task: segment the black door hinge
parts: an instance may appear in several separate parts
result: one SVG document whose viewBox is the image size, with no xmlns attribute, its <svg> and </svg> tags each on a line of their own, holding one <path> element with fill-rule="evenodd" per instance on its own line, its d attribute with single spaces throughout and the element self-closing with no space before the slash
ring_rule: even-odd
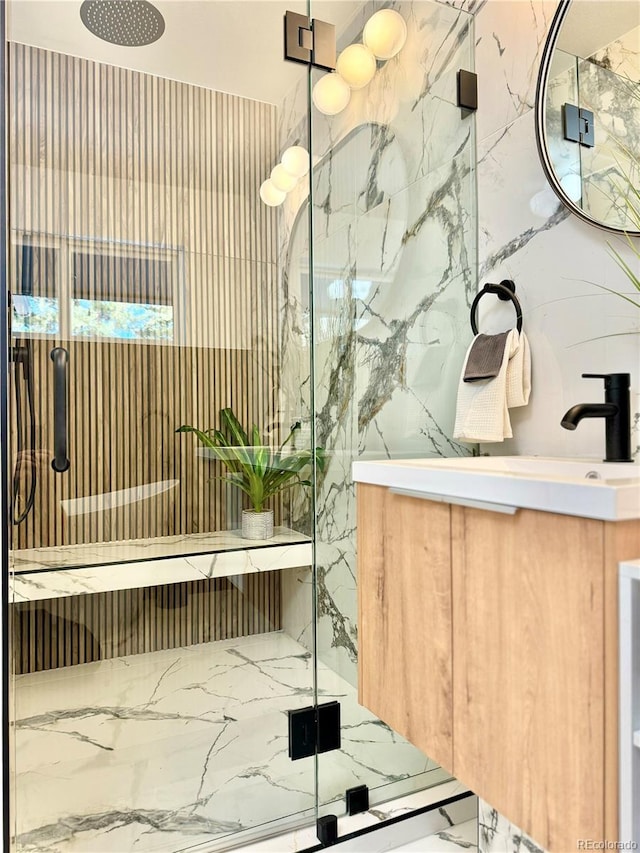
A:
<svg viewBox="0 0 640 853">
<path fill-rule="evenodd" d="M 289 734 L 288 753 L 291 761 L 341 748 L 340 717 L 340 704 L 336 701 L 327 703 L 288 711 L 288 726 Z"/>
<path fill-rule="evenodd" d="M 566 140 L 576 142 L 586 147 L 595 147 L 594 114 L 592 111 L 578 107 L 572 104 L 567 103 L 563 105 L 563 115 L 564 137 Z"/>
<path fill-rule="evenodd" d="M 336 66 L 336 45 L 335 26 L 326 22 L 315 19 L 311 20 L 308 16 L 293 12 L 287 11 L 285 15 L 285 59 L 310 65 L 328 70 L 334 70 Z"/>
</svg>

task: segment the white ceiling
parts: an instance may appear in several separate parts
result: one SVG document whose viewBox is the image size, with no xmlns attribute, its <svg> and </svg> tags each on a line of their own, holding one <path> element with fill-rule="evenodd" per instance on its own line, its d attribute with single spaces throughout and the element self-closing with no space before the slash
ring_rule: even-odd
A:
<svg viewBox="0 0 640 853">
<path fill-rule="evenodd" d="M 306 14 L 307 0 L 153 0 L 165 19 L 166 27 L 163 35 L 155 44 L 139 47 L 120 47 L 101 40 L 87 30 L 79 17 L 80 0 L 9 0 L 8 5 L 8 36 L 10 40 L 161 76 L 266 102 L 278 104 L 306 73 L 305 66 L 285 61 L 283 57 L 283 17 L 286 9 Z M 331 20 L 339 29 L 349 21 L 361 4 L 358 0 L 336 0 L 331 3 L 323 2 L 322 12 L 326 15 L 328 6 L 332 14 Z"/>
<path fill-rule="evenodd" d="M 563 24 L 557 43 L 558 48 L 576 56 L 587 58 L 628 32 L 640 25 L 640 3 L 635 0 L 573 0 Z"/>
</svg>

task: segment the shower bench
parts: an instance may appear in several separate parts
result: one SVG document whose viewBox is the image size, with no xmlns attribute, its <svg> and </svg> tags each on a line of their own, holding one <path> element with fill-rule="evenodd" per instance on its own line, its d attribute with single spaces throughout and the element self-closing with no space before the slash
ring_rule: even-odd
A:
<svg viewBox="0 0 640 853">
<path fill-rule="evenodd" d="M 15 551 L 10 557 L 11 579 L 11 602 L 15 603 L 111 591 L 152 587 L 170 584 L 309 566 L 312 561 L 312 545 L 309 537 L 285 527 L 276 527 L 273 538 L 264 541 L 243 539 L 238 531 L 224 531 L 213 533 L 191 534 L 125 541 L 63 546 Z"/>
<path fill-rule="evenodd" d="M 294 594 L 312 562 L 312 539 L 288 528 L 278 527 L 269 541 L 244 540 L 238 531 L 173 536 L 150 539 L 14 551 L 11 556 L 10 597 L 13 607 L 15 672 L 24 674 L 104 660 L 282 630 L 285 619 L 300 618 L 299 608 L 288 609 L 286 618 L 282 602 Z"/>
</svg>

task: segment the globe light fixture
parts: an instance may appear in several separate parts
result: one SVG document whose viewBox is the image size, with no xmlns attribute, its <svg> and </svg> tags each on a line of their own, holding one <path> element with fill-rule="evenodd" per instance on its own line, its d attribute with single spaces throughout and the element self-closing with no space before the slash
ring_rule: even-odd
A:
<svg viewBox="0 0 640 853">
<path fill-rule="evenodd" d="M 268 206 L 273 207 L 282 204 L 286 197 L 286 193 L 276 188 L 270 178 L 268 179 L 261 184 L 259 192 L 261 200 Z"/>
<path fill-rule="evenodd" d="M 563 190 L 570 199 L 574 202 L 579 202 L 583 193 L 581 175 L 574 173 L 569 173 L 560 179 L 560 184 Z"/>
<path fill-rule="evenodd" d="M 309 154 L 305 148 L 301 146 L 291 146 L 284 151 L 281 158 L 281 162 L 287 172 L 299 179 L 308 173 L 310 163 Z"/>
<path fill-rule="evenodd" d="M 334 71 L 325 75 L 318 80 L 313 88 L 312 97 L 314 104 L 319 111 L 326 115 L 335 115 L 345 109 L 349 102 L 351 94 L 351 89 L 341 76 Z"/>
<path fill-rule="evenodd" d="M 403 17 L 396 10 L 382 9 L 375 13 L 366 24 L 363 33 L 363 39 L 364 43 L 378 59 L 387 60 L 393 57 L 402 49 L 407 37 L 407 27 Z"/>
<path fill-rule="evenodd" d="M 280 163 L 273 168 L 271 172 L 270 179 L 274 187 L 280 191 L 286 193 L 292 190 L 297 183 L 297 178 L 288 171 L 282 163 Z"/>
<path fill-rule="evenodd" d="M 375 74 L 377 65 L 375 56 L 369 48 L 363 44 L 356 43 L 349 46 L 342 51 L 337 61 L 337 71 L 351 89 L 360 89 L 366 87 Z"/>
</svg>

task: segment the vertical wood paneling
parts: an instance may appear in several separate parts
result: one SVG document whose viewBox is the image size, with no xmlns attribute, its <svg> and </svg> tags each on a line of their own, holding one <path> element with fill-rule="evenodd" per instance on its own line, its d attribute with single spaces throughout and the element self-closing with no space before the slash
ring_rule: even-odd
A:
<svg viewBox="0 0 640 853">
<path fill-rule="evenodd" d="M 245 351 L 221 351 L 207 348 L 161 347 L 87 341 L 66 341 L 69 357 L 70 450 L 72 465 L 67 475 L 59 476 L 50 468 L 53 429 L 51 341 L 38 339 L 31 342 L 35 381 L 37 464 L 36 510 L 13 532 L 18 547 L 84 543 L 220 530 L 239 523 L 229 511 L 228 503 L 234 504 L 234 493 L 228 494 L 226 485 L 212 478 L 223 473 L 220 464 L 206 462 L 196 455 L 196 444 L 191 436 L 174 433 L 176 426 L 186 422 L 210 425 L 209 414 L 231 403 L 248 420 L 270 423 L 255 413 L 260 401 L 243 402 L 242 390 L 234 397 L 218 379 L 220 372 L 235 375 L 239 389 L 250 386 L 252 371 L 252 353 Z M 154 497 L 79 515 L 66 515 L 61 506 L 65 499 L 92 496 L 171 479 L 178 485 Z M 28 480 L 23 475 L 22 494 L 27 492 Z M 188 377 L 197 378 L 195 394 Z"/>
<path fill-rule="evenodd" d="M 15 663 L 16 673 L 34 672 L 127 655 L 131 655 L 278 630 L 281 626 L 278 613 L 273 610 L 274 603 L 279 601 L 281 571 L 231 577 L 141 589 L 125 590 L 18 604 L 13 607 Z"/>
<path fill-rule="evenodd" d="M 180 423 L 214 426 L 219 408 L 232 404 L 240 416 L 263 427 L 274 421 L 278 385 L 276 259 L 274 213 L 259 202 L 258 186 L 277 159 L 275 107 L 74 57 L 16 44 L 11 45 L 10 151 L 12 241 L 52 246 L 56 250 L 59 293 L 71 287 L 69 253 L 74 247 L 93 252 L 141 253 L 161 259 L 172 258 L 176 308 L 173 344 L 141 344 L 59 336 L 32 341 L 34 367 L 38 482 L 35 511 L 14 532 L 14 549 L 212 531 L 228 525 L 225 486 L 211 478 L 220 471 L 196 457 L 193 438 L 174 434 Z M 61 477 L 49 469 L 53 413 L 50 349 L 59 342 L 70 350 L 70 471 Z M 63 514 L 61 501 L 116 491 L 170 479 L 178 480 L 178 487 L 153 498 L 118 508 L 72 517 Z M 17 289 L 18 265 L 13 251 L 12 288 Z M 113 299 L 120 297 L 121 280 L 113 279 Z M 12 418 L 13 448 L 16 444 L 15 411 Z"/>
</svg>

